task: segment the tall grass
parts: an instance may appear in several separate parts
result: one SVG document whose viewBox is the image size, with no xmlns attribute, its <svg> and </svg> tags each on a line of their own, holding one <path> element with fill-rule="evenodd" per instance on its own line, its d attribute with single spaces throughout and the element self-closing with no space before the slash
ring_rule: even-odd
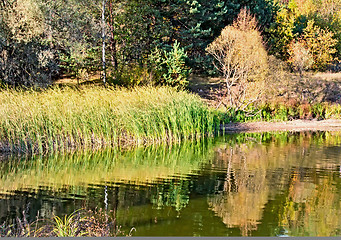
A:
<svg viewBox="0 0 341 240">
<path fill-rule="evenodd" d="M 111 145 L 123 145 L 130 144 L 137 145 L 167 141 L 178 142 L 184 138 L 197 138 L 206 133 L 212 133 L 215 126 L 215 117 L 206 106 L 198 97 L 182 91 L 177 91 L 168 87 L 153 88 L 149 87 L 141 87 L 130 90 L 108 87 L 86 87 L 78 90 L 68 88 L 64 89 L 54 88 L 40 92 L 34 91 L 27 91 L 5 90 L 0 92 L 0 150 L 14 152 L 42 153 L 59 151 L 74 148 L 96 148 Z"/>
</svg>

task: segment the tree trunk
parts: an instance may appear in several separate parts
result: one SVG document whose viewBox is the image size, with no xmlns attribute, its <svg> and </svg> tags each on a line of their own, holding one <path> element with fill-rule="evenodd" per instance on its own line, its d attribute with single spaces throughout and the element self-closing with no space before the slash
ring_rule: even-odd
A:
<svg viewBox="0 0 341 240">
<path fill-rule="evenodd" d="M 105 19 L 105 9 L 107 0 L 103 0 L 102 18 L 102 54 L 103 72 L 103 83 L 106 84 L 106 67 L 105 50 L 106 45 L 105 41 L 106 35 L 105 26 L 106 28 Z"/>
<path fill-rule="evenodd" d="M 110 37 L 109 41 L 111 58 L 111 63 L 115 70 L 117 70 L 118 64 L 117 56 L 117 52 L 115 36 L 115 20 L 113 4 L 113 0 L 110 0 L 109 3 L 109 21 L 110 33 Z"/>
</svg>

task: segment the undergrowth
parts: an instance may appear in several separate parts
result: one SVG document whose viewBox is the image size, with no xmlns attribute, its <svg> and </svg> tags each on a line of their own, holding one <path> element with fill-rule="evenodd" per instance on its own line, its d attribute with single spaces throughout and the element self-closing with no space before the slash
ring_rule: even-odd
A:
<svg viewBox="0 0 341 240">
<path fill-rule="evenodd" d="M 264 103 L 256 107 L 254 106 L 247 107 L 249 108 L 244 111 L 236 111 L 230 110 L 227 114 L 222 117 L 223 122 L 227 123 L 230 122 L 240 122 L 263 121 L 288 121 L 300 119 L 305 120 L 312 120 L 341 119 L 341 104 L 320 103 L 316 103 L 312 104 L 308 103 L 297 103 L 293 104 L 287 103 Z"/>
</svg>

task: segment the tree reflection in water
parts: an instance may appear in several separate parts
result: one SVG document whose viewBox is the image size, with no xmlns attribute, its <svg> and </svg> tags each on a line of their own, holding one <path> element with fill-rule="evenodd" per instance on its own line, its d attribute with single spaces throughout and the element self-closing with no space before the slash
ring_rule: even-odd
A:
<svg viewBox="0 0 341 240">
<path fill-rule="evenodd" d="M 246 134 L 228 135 L 223 138 L 206 140 L 202 142 L 190 142 L 180 145 L 143 148 L 130 151 L 119 151 L 113 150 L 65 155 L 15 159 L 0 162 L 0 194 L 5 197 L 0 198 L 0 221 L 5 220 L 9 217 L 14 219 L 27 208 L 32 219 L 39 212 L 41 217 L 68 214 L 80 208 L 101 208 L 112 213 L 115 220 L 115 226 L 126 226 L 128 231 L 133 225 L 137 230 L 135 234 L 141 236 L 238 236 L 276 236 L 286 234 L 290 236 L 331 236 L 340 235 L 341 217 L 341 180 L 340 175 L 341 133 L 313 132 L 295 134 L 291 133 L 269 134 Z"/>
<path fill-rule="evenodd" d="M 281 198 L 282 206 L 277 206 L 278 212 L 278 227 L 286 230 L 289 235 L 296 236 L 334 236 L 340 234 L 341 214 L 340 187 L 339 172 L 340 164 L 335 156 L 340 153 L 340 149 L 334 148 L 335 145 L 340 143 L 340 134 L 324 134 L 304 133 L 294 137 L 289 137 L 284 141 L 272 140 L 267 144 L 259 144 L 246 141 L 224 147 L 220 147 L 216 152 L 213 164 L 215 168 L 226 169 L 226 177 L 223 183 L 217 181 L 216 189 L 222 189 L 208 198 L 209 206 L 222 220 L 228 228 L 239 227 L 242 236 L 248 236 L 258 230 L 258 226 L 267 220 L 263 210 L 270 207 L 272 199 Z"/>
</svg>

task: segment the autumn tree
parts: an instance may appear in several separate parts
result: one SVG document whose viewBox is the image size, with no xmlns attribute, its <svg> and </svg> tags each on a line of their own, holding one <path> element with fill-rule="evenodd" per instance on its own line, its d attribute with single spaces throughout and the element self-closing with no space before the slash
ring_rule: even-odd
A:
<svg viewBox="0 0 341 240">
<path fill-rule="evenodd" d="M 175 0 L 170 3 L 171 15 L 168 17 L 176 30 L 172 36 L 180 42 L 187 51 L 191 66 L 198 72 L 213 73 L 214 68 L 211 57 L 205 53 L 206 47 L 216 38 L 220 35 L 223 28 L 228 25 L 231 25 L 239 13 L 242 8 L 247 8 L 256 18 L 259 23 L 259 27 L 263 30 L 267 29 L 273 21 L 276 14 L 277 8 L 273 1 L 263 0 L 233 0 L 229 1 L 215 0 L 210 1 L 202 0 L 191 1 L 183 0 Z"/>
<path fill-rule="evenodd" d="M 256 100 L 259 93 L 256 93 L 254 99 L 249 98 L 252 94 L 251 89 L 249 88 L 252 82 L 259 82 L 263 80 L 267 71 L 267 53 L 264 47 L 261 35 L 257 28 L 257 20 L 244 8 L 232 25 L 226 27 L 222 30 L 221 35 L 210 44 L 206 50 L 210 54 L 214 57 L 215 61 L 214 63 L 216 67 L 222 74 L 225 79 L 227 90 L 227 97 L 229 102 L 229 106 L 236 111 L 244 109 L 252 102 Z"/>
<path fill-rule="evenodd" d="M 334 38 L 334 34 L 326 29 L 323 29 L 314 24 L 313 20 L 308 22 L 306 29 L 305 27 L 302 38 L 310 52 L 313 58 L 313 62 L 312 69 L 324 70 L 328 64 L 332 62 L 334 59 L 333 55 L 337 52 L 335 48 L 338 41 Z"/>
</svg>

